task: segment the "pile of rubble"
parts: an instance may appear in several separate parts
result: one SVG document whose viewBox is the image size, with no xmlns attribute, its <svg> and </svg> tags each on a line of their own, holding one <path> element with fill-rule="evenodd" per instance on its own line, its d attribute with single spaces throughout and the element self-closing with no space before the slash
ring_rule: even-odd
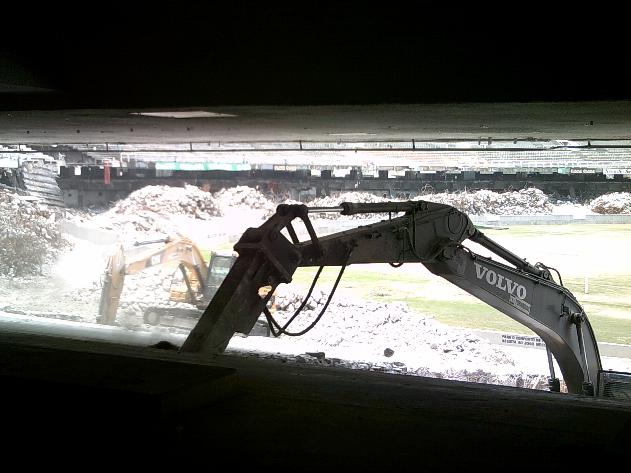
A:
<svg viewBox="0 0 631 473">
<path fill-rule="evenodd" d="M 212 194 L 190 184 L 183 187 L 157 186 L 147 186 L 132 193 L 127 198 L 117 202 L 111 209 L 91 220 L 102 228 L 116 231 L 123 235 L 137 233 L 156 235 L 177 234 L 181 222 L 175 221 L 176 216 L 208 221 L 221 215 L 227 220 L 252 224 L 256 221 L 267 219 L 275 212 L 278 203 L 273 198 L 269 198 L 257 189 L 246 186 L 226 188 Z M 544 214 L 552 212 L 553 206 L 543 191 L 533 188 L 512 192 L 499 193 L 486 190 L 470 192 L 428 194 L 414 198 L 452 205 L 470 215 L 493 214 L 513 215 L 526 214 Z M 393 199 L 362 192 L 349 192 L 333 197 L 316 198 L 306 204 L 313 207 L 336 207 L 341 202 L 375 203 L 402 199 Z M 338 213 L 312 214 L 312 218 L 334 219 L 341 218 Z M 362 219 L 383 218 L 388 215 L 362 214 L 344 218 Z M 285 200 L 284 203 L 300 203 L 292 200 Z M 86 220 L 81 214 L 76 217 Z"/>
<path fill-rule="evenodd" d="M 457 193 L 443 193 L 431 194 L 420 197 L 414 200 L 424 200 L 451 205 L 470 215 L 482 215 L 486 214 L 497 215 L 524 215 L 547 214 L 552 213 L 553 207 L 548 198 L 541 190 L 534 188 L 529 188 L 516 191 L 500 193 L 488 190 L 481 190 L 470 192 L 466 191 Z"/>
<path fill-rule="evenodd" d="M 230 188 L 224 188 L 214 193 L 207 192 L 195 186 L 187 184 L 183 187 L 165 186 L 147 186 L 133 192 L 126 198 L 117 202 L 108 212 L 109 214 L 136 215 L 147 211 L 163 215 L 184 215 L 198 219 L 207 220 L 224 214 L 235 208 L 261 209 L 271 214 L 275 211 L 276 204 L 257 189 L 246 186 L 238 186 Z"/>
<path fill-rule="evenodd" d="M 217 203 L 222 214 L 226 215 L 232 210 L 236 208 L 258 209 L 264 211 L 265 216 L 272 215 L 276 209 L 276 204 L 257 189 L 246 186 L 238 186 L 231 188 L 225 188 L 213 194 L 213 197 Z"/>
<path fill-rule="evenodd" d="M 453 193 L 432 193 L 416 197 L 411 200 L 423 200 L 450 205 L 457 208 L 469 215 L 527 215 L 552 213 L 554 207 L 546 195 L 540 190 L 535 188 L 530 188 L 517 191 L 500 193 L 488 190 L 468 191 Z M 386 198 L 367 193 L 350 192 L 341 194 L 336 197 L 326 197 L 313 200 L 307 205 L 314 206 L 336 206 L 345 201 L 351 202 L 372 203 L 391 201 L 401 201 L 401 199 Z M 316 215 L 320 218 L 336 219 L 340 215 L 336 213 L 323 213 Z M 349 217 L 354 219 L 369 218 L 375 218 L 376 214 L 360 214 Z"/>
<path fill-rule="evenodd" d="M 434 320 L 430 317 L 422 316 L 410 310 L 406 304 L 401 302 L 387 303 L 342 297 L 334 297 L 327 309 L 327 313 L 312 330 L 303 336 L 303 340 L 314 341 L 317 345 L 335 347 L 362 344 L 377 346 L 377 351 L 382 353 L 386 350 L 409 349 L 417 350 L 421 346 L 447 357 L 467 356 L 473 358 L 481 358 L 494 363 L 511 364 L 505 353 L 488 345 L 481 350 L 482 341 L 477 337 L 462 331 L 452 330 Z M 327 297 L 321 292 L 314 291 L 310 299 L 290 330 L 299 331 L 305 328 L 314 320 L 326 302 Z M 291 293 L 287 295 L 276 295 L 276 305 L 279 322 L 289 318 L 300 305 L 304 295 Z"/>
<path fill-rule="evenodd" d="M 187 183 L 184 187 L 164 186 L 147 186 L 133 192 L 126 198 L 117 202 L 112 208 L 92 219 L 92 223 L 104 229 L 117 231 L 124 240 L 134 240 L 138 238 L 137 233 L 152 236 L 178 235 L 178 224 L 171 221 L 172 217 L 181 216 L 189 217 L 198 220 L 209 220 L 221 214 L 216 202 L 211 194 Z"/>
<path fill-rule="evenodd" d="M 159 235 L 179 235 L 182 225 L 182 217 L 198 221 L 210 221 L 217 217 L 223 216 L 228 219 L 245 220 L 259 220 L 267 218 L 275 212 L 276 204 L 256 189 L 244 186 L 223 189 L 213 194 L 190 184 L 183 187 L 161 186 L 147 186 L 132 193 L 126 198 L 117 202 L 111 209 L 93 217 L 84 215 L 77 211 L 72 212 L 71 218 L 81 224 L 86 224 L 86 218 L 101 228 L 118 231 L 124 240 L 135 240 L 141 236 L 153 238 Z"/>
<path fill-rule="evenodd" d="M 631 193 L 627 192 L 617 192 L 603 195 L 591 201 L 590 206 L 593 212 L 601 214 L 627 214 L 631 213 Z"/>
<path fill-rule="evenodd" d="M 220 214 L 216 202 L 210 193 L 203 191 L 195 186 L 185 184 L 185 187 L 161 186 L 147 186 L 131 193 L 127 198 L 116 203 L 109 212 L 117 214 L 133 215 L 145 211 L 149 211 L 162 214 L 179 215 L 187 215 L 195 218 L 207 220 Z"/>
<path fill-rule="evenodd" d="M 424 200 L 451 205 L 471 215 L 493 214 L 498 215 L 546 214 L 552 213 L 553 205 L 541 189 L 529 188 L 517 191 L 500 193 L 488 190 L 468 191 L 453 193 L 431 193 L 412 200 Z M 213 195 L 224 215 L 229 214 L 231 209 L 242 207 L 266 210 L 268 216 L 274 213 L 277 204 L 257 190 L 246 186 L 239 186 L 233 188 L 223 189 Z M 389 201 L 402 201 L 402 199 L 389 198 L 363 192 L 348 192 L 332 197 L 322 197 L 309 201 L 307 205 L 313 207 L 336 207 L 342 202 L 379 203 Z M 323 213 L 316 215 L 321 218 L 339 218 L 339 213 Z M 375 215 L 353 215 L 351 218 L 371 218 Z M 287 200 L 283 203 L 300 203 L 293 201 Z"/>
<path fill-rule="evenodd" d="M 473 367 L 469 369 L 436 369 L 429 367 L 415 366 L 399 361 L 387 361 L 384 354 L 384 361 L 358 361 L 351 358 L 341 358 L 337 356 L 331 356 L 324 352 L 308 352 L 297 354 L 274 352 L 267 350 L 251 350 L 246 344 L 242 344 L 233 341 L 227 351 L 231 355 L 253 358 L 274 359 L 287 363 L 307 364 L 386 373 L 391 374 L 407 375 L 479 383 L 517 387 L 531 389 L 548 390 L 547 374 L 521 372 L 517 370 L 513 373 L 497 373 L 495 369 L 482 369 Z M 567 389 L 565 383 L 561 379 L 561 391 L 566 393 Z"/>
<path fill-rule="evenodd" d="M 35 199 L 19 195 L 0 189 L 0 275 L 17 277 L 40 274 L 45 265 L 54 261 L 61 251 L 70 245 L 62 236 L 59 226 L 59 220 L 60 216 L 55 210 L 41 204 Z"/>
<path fill-rule="evenodd" d="M 544 389 L 547 381 L 545 374 L 526 371 L 518 366 L 504 351 L 467 331 L 448 327 L 427 316 L 411 311 L 404 302 L 387 303 L 340 297 L 334 297 L 324 315 L 314 328 L 300 337 L 281 336 L 279 340 L 285 343 L 285 354 L 261 351 L 257 356 L 283 358 L 300 363 L 309 363 L 386 372 Z M 327 296 L 316 290 L 309 299 L 301 313 L 287 330 L 295 333 L 307 328 L 317 317 L 326 302 Z M 302 302 L 304 295 L 294 293 L 287 288 L 282 293 L 279 288 L 276 297 L 275 319 L 282 325 L 291 317 Z M 231 346 L 240 346 L 238 342 Z"/>
</svg>

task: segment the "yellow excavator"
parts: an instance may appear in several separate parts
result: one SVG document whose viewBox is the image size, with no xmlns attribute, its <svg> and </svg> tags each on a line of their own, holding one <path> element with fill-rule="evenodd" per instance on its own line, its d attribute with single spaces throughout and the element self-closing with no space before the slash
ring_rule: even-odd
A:
<svg viewBox="0 0 631 473">
<path fill-rule="evenodd" d="M 226 254 L 211 252 L 209 261 L 206 262 L 198 246 L 187 238 L 164 239 L 136 242 L 133 247 L 125 249 L 120 244 L 114 253 L 109 257 L 103 279 L 97 322 L 112 325 L 116 323 L 116 317 L 126 276 L 134 274 L 159 265 L 174 268 L 174 274 L 169 293 L 169 300 L 176 302 L 186 303 L 193 306 L 190 310 L 178 308 L 150 307 L 144 311 L 143 322 L 152 325 L 160 325 L 164 319 L 172 320 L 179 318 L 198 318 L 214 296 L 236 259 L 235 253 Z M 263 321 L 252 330 L 253 335 L 268 335 L 267 323 Z M 261 289 L 264 293 L 272 287 Z M 176 277 L 178 268 L 180 276 Z"/>
</svg>

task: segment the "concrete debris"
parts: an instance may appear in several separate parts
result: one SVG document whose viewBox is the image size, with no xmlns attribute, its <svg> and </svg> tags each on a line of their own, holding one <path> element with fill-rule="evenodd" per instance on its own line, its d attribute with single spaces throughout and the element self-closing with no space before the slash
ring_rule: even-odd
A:
<svg viewBox="0 0 631 473">
<path fill-rule="evenodd" d="M 151 211 L 142 211 L 140 210 L 135 213 L 124 214 L 119 216 L 113 215 L 109 212 L 98 217 L 101 222 L 101 227 L 108 230 L 120 231 L 121 238 L 131 234 L 139 233 L 151 236 L 177 235 L 177 226 L 173 224 L 161 214 Z M 137 236 L 133 236 L 125 239 L 138 240 L 143 240 Z"/>
<path fill-rule="evenodd" d="M 221 211 L 224 215 L 229 213 L 233 208 L 245 207 L 251 209 L 260 209 L 265 211 L 265 217 L 272 215 L 276 209 L 276 204 L 262 193 L 256 189 L 246 186 L 239 186 L 231 188 L 225 188 L 215 193 L 213 197 L 216 201 Z"/>
<path fill-rule="evenodd" d="M 209 221 L 222 214 L 212 194 L 206 192 L 195 186 L 187 184 L 183 187 L 165 186 L 147 186 L 133 192 L 126 198 L 117 202 L 112 208 L 91 218 L 85 212 L 77 211 L 68 212 L 72 215 L 69 219 L 82 224 L 87 216 L 91 223 L 102 229 L 116 231 L 123 241 L 130 242 L 146 239 L 151 239 L 163 237 L 167 235 L 176 236 L 180 234 L 179 230 L 180 226 L 178 222 L 174 220 L 178 217 L 184 217 L 199 221 Z"/>
<path fill-rule="evenodd" d="M 505 352 L 465 330 L 448 327 L 427 316 L 411 311 L 404 302 L 383 303 L 345 297 L 341 300 L 333 299 L 323 317 L 313 329 L 300 337 L 281 336 L 276 340 L 248 336 L 248 340 L 280 342 L 293 347 L 294 354 L 274 352 L 261 353 L 254 350 L 230 350 L 232 354 L 273 358 L 296 363 L 309 363 L 357 369 L 516 386 L 521 378 L 526 387 L 545 389 L 545 377 L 539 373 L 530 373 L 519 370 L 512 359 Z M 127 276 L 119 310 L 118 323 L 129 328 L 137 328 L 143 325 L 142 316 L 147 307 L 192 309 L 192 305 L 168 300 L 172 274 L 167 268 L 152 268 L 135 275 Z M 295 292 L 289 286 L 281 285 L 276 295 L 275 319 L 282 325 L 293 315 L 302 302 L 305 294 Z M 301 331 L 313 322 L 326 302 L 328 295 L 316 290 L 308 300 L 303 311 L 288 329 L 292 332 Z M 191 327 L 169 327 L 167 332 L 187 334 Z"/>
<path fill-rule="evenodd" d="M 489 370 L 472 368 L 458 369 L 445 369 L 406 364 L 398 361 L 357 361 L 351 358 L 329 357 L 319 358 L 307 353 L 296 355 L 281 353 L 274 353 L 256 350 L 230 349 L 228 351 L 232 356 L 253 357 L 278 360 L 284 363 L 290 363 L 316 365 L 327 367 L 341 368 L 413 376 L 418 376 L 441 379 L 508 386 L 519 387 L 530 389 L 547 390 L 547 375 L 536 373 L 504 373 L 493 368 Z M 561 392 L 567 392 L 565 384 L 561 379 Z"/>
<path fill-rule="evenodd" d="M 289 286 L 279 285 L 275 293 L 275 302 L 276 310 L 283 312 L 292 312 L 292 313 L 300 307 L 306 294 L 301 294 L 294 292 Z M 303 310 L 313 310 L 325 304 L 327 297 L 321 290 L 315 289 L 305 304 Z"/>
<path fill-rule="evenodd" d="M 167 236 L 188 236 L 197 240 L 197 235 L 191 234 L 191 228 L 199 229 L 199 225 L 191 225 L 190 221 L 203 222 L 215 222 L 218 217 L 225 216 L 222 226 L 235 226 L 229 220 L 235 220 L 244 224 L 257 222 L 266 219 L 276 211 L 276 204 L 256 189 L 245 186 L 223 189 L 213 194 L 190 184 L 183 187 L 161 186 L 147 186 L 134 192 L 124 199 L 119 201 L 109 210 L 93 215 L 88 212 L 74 209 L 68 213 L 68 219 L 83 226 L 94 225 L 102 229 L 116 231 L 124 242 L 128 243 Z M 183 227 L 189 227 L 187 231 L 182 231 Z"/>
<path fill-rule="evenodd" d="M 310 356 L 317 359 L 317 360 L 322 361 L 326 359 L 326 354 L 323 352 L 307 352 L 306 355 Z"/>
<path fill-rule="evenodd" d="M 248 356 L 257 356 L 293 362 L 420 376 L 512 386 L 521 386 L 534 389 L 547 389 L 547 376 L 528 364 L 521 366 L 503 350 L 468 331 L 447 326 L 428 316 L 414 312 L 403 302 L 377 302 L 345 296 L 335 296 L 318 324 L 310 331 L 299 337 L 281 336 L 277 341 L 284 343 L 284 352 L 267 353 L 242 347 L 230 353 L 241 355 L 241 349 Z M 277 291 L 277 305 L 274 317 L 283 326 L 301 304 L 305 294 L 295 293 L 290 286 L 280 285 Z M 319 314 L 328 297 L 320 291 L 315 291 L 308 300 L 303 311 L 287 329 L 291 332 L 298 332 L 310 325 Z M 317 352 L 311 348 L 316 348 L 325 350 Z"/>
<path fill-rule="evenodd" d="M 534 188 L 530 188 L 517 191 L 500 193 L 488 190 L 481 190 L 470 192 L 428 194 L 414 200 L 424 200 L 451 205 L 470 215 L 482 215 L 486 214 L 497 215 L 531 215 L 552 213 L 553 207 L 548 198 L 541 190 Z"/>
<path fill-rule="evenodd" d="M 140 212 L 149 211 L 160 214 L 179 215 L 185 215 L 200 219 L 207 220 L 220 214 L 215 200 L 211 194 L 187 183 L 184 187 L 162 186 L 147 186 L 133 192 L 126 198 L 116 203 L 109 212 L 115 214 L 135 215 Z"/>
<path fill-rule="evenodd" d="M 69 244 L 63 237 L 60 231 L 59 222 L 61 215 L 54 209 L 39 203 L 37 198 L 22 196 L 0 189 L 0 275 L 14 277 L 41 274 L 45 265 L 53 262 L 63 249 L 67 248 Z"/>
<path fill-rule="evenodd" d="M 290 342 L 303 343 L 312 343 L 317 346 L 371 351 L 374 357 L 391 357 L 396 353 L 402 355 L 414 353 L 415 357 L 425 357 L 425 361 L 430 363 L 438 358 L 444 360 L 470 360 L 470 367 L 482 365 L 514 365 L 513 361 L 503 351 L 493 347 L 490 343 L 464 330 L 454 329 L 413 311 L 405 303 L 399 302 L 387 303 L 354 299 L 346 296 L 337 300 L 334 297 L 325 313 L 317 325 L 310 331 L 300 337 L 286 337 Z M 315 320 L 327 300 L 327 296 L 320 292 L 311 297 L 301 313 L 288 329 L 291 333 L 301 331 Z M 281 300 L 274 315 L 281 326 L 291 317 L 299 306 L 303 298 L 302 294 L 292 294 L 288 288 L 276 298 Z"/>
<path fill-rule="evenodd" d="M 279 203 L 295 204 L 299 202 L 266 195 L 254 188 L 246 186 L 226 188 L 212 194 L 187 184 L 185 187 L 149 186 L 136 191 L 127 198 L 116 203 L 110 210 L 91 216 L 89 211 L 71 210 L 68 219 L 82 226 L 94 225 L 101 229 L 113 231 L 126 243 L 169 236 L 187 236 L 197 241 L 205 236 L 200 234 L 210 228 L 208 238 L 215 237 L 222 231 L 232 236 L 239 235 L 249 226 L 255 226 L 272 215 Z M 503 215 L 548 214 L 553 212 L 555 207 L 543 192 L 535 187 L 518 191 L 501 193 L 485 190 L 450 193 L 430 193 L 414 198 L 452 205 L 470 215 L 491 214 Z M 398 200 L 361 192 L 349 192 L 333 197 L 318 198 L 305 203 L 310 206 L 335 207 L 342 201 L 370 203 Z M 365 219 L 386 218 L 388 214 L 367 214 L 351 216 L 342 216 L 337 213 L 311 214 L 313 220 L 332 219 Z"/>
<path fill-rule="evenodd" d="M 627 192 L 617 192 L 603 195 L 591 201 L 590 206 L 593 212 L 601 214 L 627 214 L 631 213 L 631 193 Z"/>
</svg>

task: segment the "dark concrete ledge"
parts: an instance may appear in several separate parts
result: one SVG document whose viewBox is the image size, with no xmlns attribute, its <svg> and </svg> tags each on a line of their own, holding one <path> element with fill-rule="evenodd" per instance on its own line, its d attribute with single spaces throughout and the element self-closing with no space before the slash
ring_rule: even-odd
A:
<svg viewBox="0 0 631 473">
<path fill-rule="evenodd" d="M 86 453 L 85 446 L 106 446 L 110 459 L 119 455 L 153 462 L 169 458 L 185 463 L 207 459 L 209 467 L 222 458 L 243 466 L 310 471 L 332 471 L 340 468 L 439 471 L 488 471 L 553 470 L 571 465 L 604 467 L 628 460 L 628 446 L 631 439 L 631 405 L 609 400 L 515 388 L 313 366 L 294 365 L 277 361 L 220 356 L 210 359 L 169 351 L 45 337 L 24 337 L 14 334 L 9 337 L 0 335 L 0 359 L 3 406 L 10 406 L 10 414 L 4 424 L 12 432 L 7 453 L 21 448 L 67 448 L 79 455 Z M 206 398 L 166 419 L 142 404 L 142 396 L 130 396 L 128 387 L 116 379 L 152 379 L 165 390 L 163 382 L 205 372 L 228 375 L 206 378 Z"/>
</svg>

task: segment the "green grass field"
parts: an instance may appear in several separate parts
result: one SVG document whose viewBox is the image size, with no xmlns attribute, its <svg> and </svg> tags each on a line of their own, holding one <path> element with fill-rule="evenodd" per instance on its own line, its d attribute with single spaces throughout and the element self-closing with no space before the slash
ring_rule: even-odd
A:
<svg viewBox="0 0 631 473">
<path fill-rule="evenodd" d="M 564 285 L 573 292 L 586 311 L 599 341 L 604 342 L 631 344 L 631 250 L 626 249 L 626 242 L 631 240 L 631 225 L 562 225 L 536 226 L 516 226 L 507 230 L 489 230 L 487 234 L 521 256 L 525 254 L 530 262 L 542 261 L 561 270 Z M 339 289 L 370 299 L 385 301 L 404 301 L 414 310 L 429 315 L 446 324 L 458 327 L 522 333 L 531 333 L 528 329 L 448 282 L 430 273 L 423 266 L 409 264 L 396 271 L 386 265 L 360 265 L 347 267 Z M 293 283 L 306 291 L 315 272 L 315 268 L 300 268 L 295 274 Z M 332 286 L 339 268 L 326 268 L 318 286 L 327 294 Z M 588 278 L 588 293 L 584 294 L 586 274 Z"/>
</svg>

